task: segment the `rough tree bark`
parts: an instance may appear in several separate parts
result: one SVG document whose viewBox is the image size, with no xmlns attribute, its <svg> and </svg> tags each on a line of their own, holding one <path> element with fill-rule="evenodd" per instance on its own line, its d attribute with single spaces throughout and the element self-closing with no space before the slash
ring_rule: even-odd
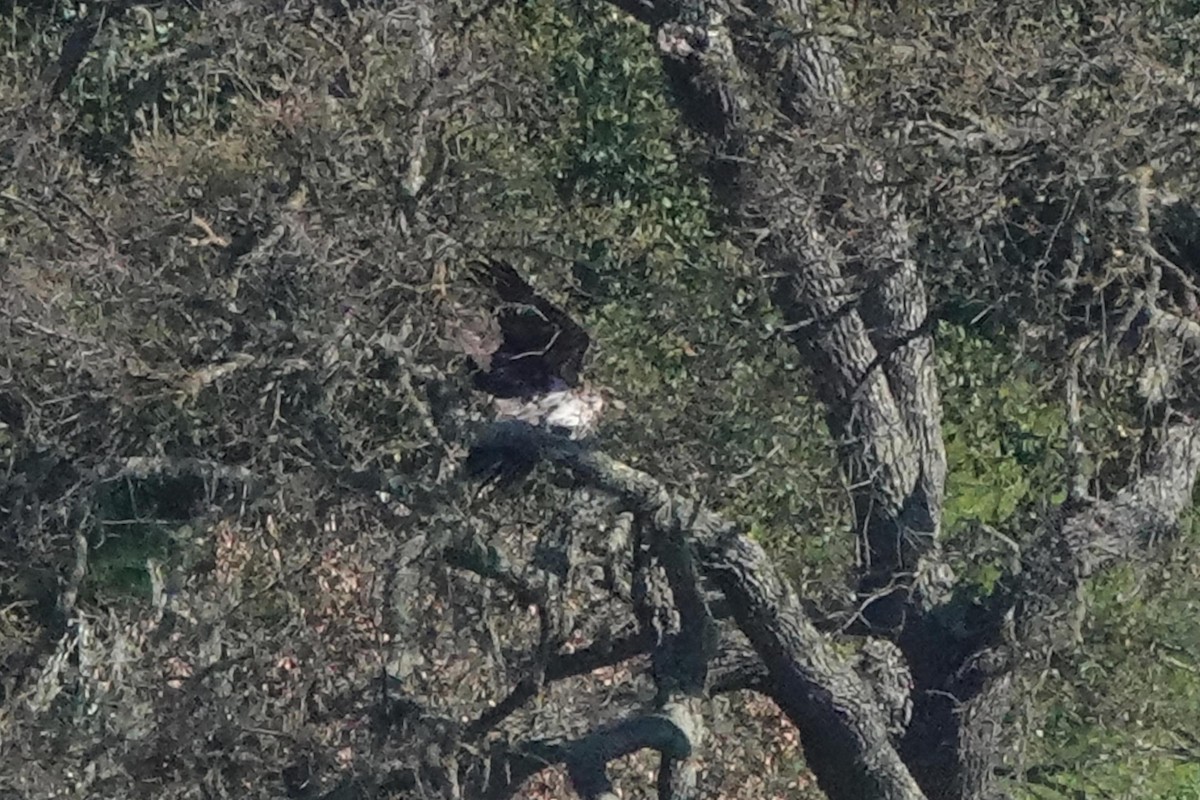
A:
<svg viewBox="0 0 1200 800">
<path fill-rule="evenodd" d="M 960 642 L 938 627 L 935 611 L 948 601 L 954 578 L 941 560 L 938 540 L 946 473 L 930 314 L 920 270 L 911 258 L 905 209 L 886 183 L 886 164 L 866 147 L 845 146 L 822 174 L 807 166 L 798 143 L 849 124 L 844 72 L 830 40 L 816 31 L 812 8 L 802 0 L 737 4 L 696 0 L 610 0 L 648 26 L 683 119 L 709 143 L 709 174 L 716 196 L 725 204 L 730 238 L 752 244 L 769 271 L 780 276 L 775 296 L 814 372 L 853 495 L 860 554 L 861 632 L 897 642 L 915 675 L 913 723 L 900 740 L 889 737 L 883 710 L 868 685 L 833 652 L 760 548 L 723 520 L 665 492 L 652 478 L 579 447 L 519 426 L 490 434 L 516 438 L 632 505 L 652 536 L 676 547 L 681 530 L 694 548 L 703 570 L 719 586 L 766 672 L 761 680 L 745 680 L 770 694 L 798 727 L 810 766 L 829 798 L 988 798 L 998 793 L 995 778 L 1016 676 L 1032 654 L 1054 646 L 1056 625 L 1080 580 L 1171 532 L 1190 501 L 1200 460 L 1200 425 L 1186 417 L 1166 426 L 1142 476 L 1112 499 L 1068 506 L 1026 555 L 1016 590 L 997 608 L 985 634 Z M 1146 300 L 1151 328 L 1196 351 L 1197 326 L 1154 308 L 1152 295 Z M 687 594 L 686 569 L 672 577 L 676 602 Z M 578 776 L 576 784 L 586 796 L 596 796 L 593 780 Z M 872 231 L 858 240 L 843 234 L 854 226 Z M 678 755 L 649 737 L 642 743 Z"/>
<path fill-rule="evenodd" d="M 678 633 L 657 637 L 659 647 L 670 647 L 672 637 L 677 641 L 675 653 L 655 660 L 672 664 L 672 669 L 655 670 L 665 711 L 671 709 L 670 719 L 678 718 L 681 695 L 693 717 L 706 662 L 717 647 L 704 619 L 704 602 L 695 594 L 698 580 L 689 566 L 693 550 L 701 571 L 715 582 L 730 603 L 733 618 L 748 637 L 767 672 L 761 682 L 798 728 L 814 772 L 830 797 L 920 798 L 924 796 L 891 741 L 884 715 L 870 689 L 805 614 L 796 595 L 759 545 L 744 535 L 737 526 L 683 498 L 673 496 L 652 477 L 586 447 L 518 422 L 497 423 L 487 434 L 539 454 L 542 459 L 566 466 L 582 481 L 617 495 L 639 517 L 654 548 L 664 551 L 670 585 L 668 604 L 679 610 Z M 623 725 L 604 733 L 614 741 L 602 746 L 600 738 L 570 745 L 606 762 L 630 751 L 629 729 Z M 637 746 L 661 750 L 667 759 L 686 759 L 701 740 L 699 722 L 675 725 L 688 747 L 678 751 L 647 735 Z M 758 683 L 753 668 L 726 651 L 724 659 L 738 672 L 709 683 L 724 689 Z M 547 750 L 538 742 L 534 751 L 550 763 L 570 762 L 571 748 Z M 576 786 L 586 797 L 590 787 L 596 785 L 593 778 L 576 778 Z M 659 795 L 672 798 L 692 795 L 674 790 Z M 529 752 L 530 744 L 505 754 Z M 507 781 L 498 796 L 511 787 Z"/>
<path fill-rule="evenodd" d="M 770 695 L 797 728 L 810 768 L 831 800 L 850 798 L 989 798 L 999 794 L 996 774 L 1020 678 L 1065 641 L 1065 610 L 1083 580 L 1166 539 L 1191 501 L 1200 460 L 1195 374 L 1168 404 L 1161 392 L 1148 397 L 1162 421 L 1140 474 L 1110 498 L 1088 498 L 1086 480 L 1074 482 L 1067 505 L 1041 531 L 978 632 L 966 638 L 938 626 L 954 584 L 939 549 L 946 468 L 933 357 L 933 323 L 920 268 L 913 260 L 905 208 L 870 137 L 856 137 L 854 101 L 835 44 L 819 31 L 807 0 L 608 0 L 645 26 L 683 119 L 708 146 L 708 171 L 730 240 L 745 244 L 777 279 L 775 298 L 814 374 L 855 505 L 852 534 L 860 545 L 859 620 L 853 632 L 871 638 L 875 674 L 841 655 L 763 550 L 735 523 L 664 487 L 660 481 L 590 448 L 511 421 L 490 428 L 485 435 L 506 438 L 617 501 L 608 549 L 613 561 L 632 562 L 631 580 L 611 593 L 633 607 L 633 621 L 579 650 L 567 649 L 573 621 L 561 600 L 569 578 L 542 564 L 516 566 L 461 515 L 443 531 L 418 489 L 394 515 L 412 536 L 396 556 L 396 574 L 437 550 L 449 566 L 473 573 L 537 615 L 538 631 L 524 675 L 474 719 L 438 717 L 402 696 L 403 681 L 383 663 L 381 723 L 398 730 L 403 759 L 380 793 L 509 798 L 537 771 L 562 763 L 582 797 L 611 799 L 610 762 L 642 748 L 661 754 L 658 796 L 682 800 L 703 795 L 698 776 L 706 745 L 706 701 L 717 694 L 748 689 Z M 13 466 L 5 502 L 9 529 L 70 532 L 65 585 L 54 615 L 62 636 L 34 684 L 34 710 L 48 713 L 75 660 L 82 675 L 99 662 L 83 642 L 95 628 L 77 606 L 90 546 L 74 513 L 95 503 L 86 494 L 107 480 L 185 475 L 236 487 L 241 504 L 300 463 L 318 479 L 360 492 L 392 485 L 384 468 L 358 469 L 356 442 L 329 443 L 330 408 L 357 392 L 317 392 L 317 385 L 332 385 L 350 315 L 339 310 L 319 335 L 305 319 L 290 329 L 271 311 L 266 353 L 185 372 L 141 372 L 128 365 L 139 339 L 98 358 L 105 345 L 15 313 L 5 322 L 11 330 L 87 347 L 64 361 L 101 363 L 124 378 L 81 385 L 87 402 L 110 391 L 109 404 L 66 406 L 76 393 L 46 394 L 42 406 L 72 408 L 46 423 L 46 431 L 80 417 L 122 420 L 116 437 L 94 437 L 103 447 L 34 447 Z M 264 472 L 189 455 L 124 457 L 125 441 L 142 418 L 116 414 L 131 378 L 149 378 L 185 402 L 222 375 L 259 371 L 266 388 L 249 379 L 235 396 L 250 410 L 274 389 L 276 416 L 292 369 L 313 373 L 298 385 L 321 399 L 292 412 L 312 417 L 314 434 L 257 459 Z M 423 201 L 436 192 L 449 156 L 434 134 L 491 77 L 464 54 L 452 69 L 438 16 L 456 13 L 453 4 L 413 3 L 414 78 L 402 105 L 414 111 L 399 137 L 409 149 L 399 169 L 398 229 L 425 226 Z M 657 692 L 652 702 L 591 731 L 512 742 L 496 734 L 503 722 L 554 682 L 648 654 Z M 1177 356 L 1200 356 L 1200 326 L 1157 307 L 1159 280 L 1191 286 L 1152 243 L 1148 181 L 1143 173 L 1128 219 L 1148 287 L 1114 327 L 1079 343 L 1080 362 L 1119 340 L 1126 355 L 1156 336 Z M 286 254 L 288 264 L 324 262 L 330 251 L 290 241 L 298 198 L 229 247 L 224 266 L 237 273 Z M 445 489 L 462 437 L 442 436 L 440 413 L 418 391 L 419 366 L 407 364 L 400 379 L 404 403 L 420 411 L 430 441 L 446 453 L 437 482 Z M 52 95 L 64 88 L 107 16 L 83 18 L 44 80 Z M 33 134 L 14 137 L 14 171 L 38 149 L 43 119 L 31 112 Z M 161 572 L 151 576 L 156 627 L 175 602 Z M 6 190 L 0 201 L 52 227 L 32 202 Z M 212 636 L 214 655 L 192 683 L 243 656 L 221 656 L 221 638 Z M 569 563 L 570 528 L 541 547 Z M 158 258 L 149 237 L 173 238 L 175 229 L 156 224 L 136 245 Z M 198 216 L 192 221 L 208 235 L 190 244 L 227 246 Z M 258 440 L 232 427 L 228 454 Z M 6 420 L 37 406 L 11 394 Z M 1078 429 L 1078 392 L 1068 392 L 1067 416 Z M 871 136 L 905 136 L 902 119 Z M 105 245 L 122 240 L 89 216 Z M 82 251 L 90 247 L 64 227 L 66 243 Z M 163 256 L 163 268 L 193 262 Z M 138 302 L 162 300 L 149 291 Z"/>
</svg>

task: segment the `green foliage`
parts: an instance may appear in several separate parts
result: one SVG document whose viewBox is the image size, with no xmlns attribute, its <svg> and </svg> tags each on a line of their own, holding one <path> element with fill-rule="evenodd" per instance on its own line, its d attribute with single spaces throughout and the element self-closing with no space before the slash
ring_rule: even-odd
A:
<svg viewBox="0 0 1200 800">
<path fill-rule="evenodd" d="M 98 546 L 90 551 L 87 578 L 83 586 L 85 598 L 90 602 L 108 604 L 122 597 L 131 597 L 146 600 L 150 598 L 151 583 L 147 563 L 148 559 L 160 559 L 168 555 L 170 550 L 170 534 L 162 526 L 155 524 L 124 522 L 119 532 L 114 528 L 108 528 Z"/>
<path fill-rule="evenodd" d="M 232 82 L 219 72 L 198 68 L 194 62 L 211 54 L 214 43 L 198 40 L 193 29 L 200 19 L 198 12 L 187 5 L 137 6 L 115 12 L 108 3 L 54 1 L 38 14 L 20 6 L 9 22 L 11 42 L 21 42 L 27 56 L 56 58 L 61 52 L 60 67 L 71 74 L 58 76 L 62 101 L 76 112 L 69 132 L 84 156 L 95 166 L 109 166 L 128 158 L 130 145 L 135 136 L 179 131 L 201 122 L 218 131 L 229 125 Z M 31 72 L 37 63 L 29 60 L 25 68 Z"/>
<path fill-rule="evenodd" d="M 518 57 L 507 74 L 509 91 L 518 99 L 505 119 L 464 118 L 457 138 L 472 173 L 496 182 L 482 190 L 504 203 L 504 224 L 480 239 L 491 253 L 539 251 L 574 267 L 546 267 L 544 257 L 525 265 L 546 286 L 565 286 L 568 303 L 581 311 L 595 340 L 591 376 L 627 404 L 627 413 L 614 417 L 604 430 L 612 450 L 759 527 L 763 543 L 803 578 L 835 582 L 854 552 L 844 533 L 848 511 L 820 407 L 811 397 L 795 351 L 778 331 L 779 316 L 767 294 L 768 282 L 712 229 L 713 207 L 705 186 L 689 167 L 690 148 L 664 92 L 661 66 L 643 31 L 603 3 L 565 5 L 542 0 L 497 11 L 495 35 L 517 45 Z"/>
<path fill-rule="evenodd" d="M 565 199 L 576 196 L 595 202 L 620 202 L 626 199 L 648 213 L 657 210 L 669 220 L 676 205 L 700 206 L 694 180 L 680 185 L 676 148 L 671 140 L 676 136 L 675 115 L 664 98 L 661 68 L 645 43 L 645 35 L 633 21 L 600 4 L 588 3 L 571 6 L 541 2 L 523 4 L 517 15 L 517 37 L 531 55 L 542 58 L 550 82 L 546 90 L 564 104 L 558 127 L 548 144 L 553 151 L 553 174 L 558 191 Z"/>
<path fill-rule="evenodd" d="M 714 235 L 707 223 L 708 201 L 704 187 L 680 162 L 677 116 L 663 95 L 661 67 L 637 25 L 600 3 L 587 3 L 571 7 L 542 0 L 497 12 L 498 34 L 517 49 L 516 73 L 509 75 L 521 100 L 508 119 L 465 119 L 458 141 L 468 145 L 467 155 L 484 171 L 504 174 L 503 199 L 511 214 L 545 225 L 557 204 L 562 206 L 560 223 L 588 234 L 589 250 L 598 246 L 609 261 L 630 260 L 655 251 L 673 258 L 659 258 L 655 269 L 675 271 L 682 256 L 713 246 Z"/>
<path fill-rule="evenodd" d="M 203 495 L 203 484 L 194 478 L 117 481 L 108 485 L 97 501 L 95 526 L 88 558 L 88 572 L 82 587 L 85 595 L 92 602 L 108 603 L 123 597 L 149 599 L 151 585 L 147 559 L 163 560 L 170 558 L 175 551 L 173 531 L 197 517 L 196 503 Z"/>
<path fill-rule="evenodd" d="M 1064 414 L 1060 398 L 1054 394 L 1054 385 L 1046 381 L 1047 370 L 1002 339 L 985 338 L 964 327 L 943 324 L 938 332 L 939 368 L 944 405 L 943 422 L 949 472 L 943 521 L 948 536 L 952 538 L 969 522 L 1005 528 L 1019 510 L 1061 500 L 1063 483 Z"/>
<path fill-rule="evenodd" d="M 1200 742 L 1195 735 L 1195 720 L 1200 718 L 1200 602 L 1200 518 L 1192 514 L 1185 529 L 1184 540 L 1163 568 L 1148 578 L 1129 568 L 1109 572 L 1089 583 L 1079 649 L 1057 653 L 1052 670 L 1037 692 L 1036 701 L 1046 716 L 1025 757 L 1031 777 L 1023 796 L 1033 798 L 1085 796 L 1194 799 L 1200 786 Z"/>
</svg>

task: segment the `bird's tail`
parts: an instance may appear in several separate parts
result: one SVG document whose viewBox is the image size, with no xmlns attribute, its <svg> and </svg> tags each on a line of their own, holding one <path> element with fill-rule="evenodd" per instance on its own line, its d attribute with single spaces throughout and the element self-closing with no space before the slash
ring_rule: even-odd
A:
<svg viewBox="0 0 1200 800">
<path fill-rule="evenodd" d="M 537 444 L 520 429 L 528 427 L 526 422 L 507 420 L 492 425 L 484 432 L 470 450 L 464 468 L 467 476 L 488 486 L 507 487 L 521 483 L 530 475 L 540 459 L 541 454 Z"/>
</svg>

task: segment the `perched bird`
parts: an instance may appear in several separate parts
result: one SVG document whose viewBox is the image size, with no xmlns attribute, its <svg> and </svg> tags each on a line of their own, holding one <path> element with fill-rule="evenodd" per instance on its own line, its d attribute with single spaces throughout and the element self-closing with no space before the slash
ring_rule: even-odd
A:
<svg viewBox="0 0 1200 800">
<path fill-rule="evenodd" d="M 604 396 L 580 378 L 591 337 L 567 313 L 541 296 L 510 266 L 504 262 L 490 261 L 477 266 L 482 283 L 489 287 L 499 302 L 493 313 L 462 321 L 457 328 L 457 344 L 471 359 L 474 387 L 491 395 L 498 423 L 523 423 L 544 428 L 578 441 L 594 434 L 605 405 Z M 472 450 L 467 463 L 468 474 L 495 477 L 497 472 L 515 469 L 515 477 L 522 477 L 536 462 L 536 453 L 521 453 L 512 436 L 493 436 L 482 439 Z"/>
<path fill-rule="evenodd" d="M 586 383 L 575 389 L 565 388 L 527 399 L 497 398 L 492 402 L 497 412 L 497 419 L 512 419 L 547 428 L 566 435 L 572 439 L 582 439 L 594 433 L 604 406 L 604 398 Z"/>
</svg>

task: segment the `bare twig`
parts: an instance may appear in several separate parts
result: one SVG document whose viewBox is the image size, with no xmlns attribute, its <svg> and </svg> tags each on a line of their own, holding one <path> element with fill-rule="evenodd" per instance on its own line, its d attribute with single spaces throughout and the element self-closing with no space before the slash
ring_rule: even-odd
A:
<svg viewBox="0 0 1200 800">
<path fill-rule="evenodd" d="M 1068 444 L 1067 449 L 1067 468 L 1068 496 L 1073 503 L 1083 502 L 1086 498 L 1089 479 L 1085 469 L 1087 449 L 1083 441 L 1082 420 L 1082 400 L 1080 388 L 1080 353 L 1076 351 L 1071 354 L 1066 380 L 1066 403 Z"/>
<path fill-rule="evenodd" d="M 189 221 L 192 225 L 200 229 L 204 234 L 204 238 L 187 237 L 188 244 L 193 247 L 210 246 L 214 246 L 220 248 L 227 248 L 230 243 L 228 239 L 215 233 L 210 223 L 202 217 L 198 216 L 193 210 Z"/>
<path fill-rule="evenodd" d="M 93 245 L 85 243 L 52 219 L 48 215 L 35 205 L 9 192 L 0 192 L 0 199 L 17 209 L 22 209 L 29 212 L 54 232 L 61 236 L 78 249 L 83 250 L 93 249 Z"/>
<path fill-rule="evenodd" d="M 221 480 L 250 483 L 255 480 L 254 474 L 244 467 L 227 465 L 195 458 L 151 457 L 129 457 L 118 463 L 117 469 L 104 478 L 105 483 L 125 478 L 145 479 L 154 476 L 164 474 L 175 476 L 180 475 L 198 475 L 213 480 Z"/>
<path fill-rule="evenodd" d="M 425 170 L 428 153 L 427 132 L 426 127 L 429 121 L 430 109 L 423 106 L 416 112 L 416 123 L 409 137 L 410 143 L 408 165 L 401 182 L 404 192 L 411 197 L 418 197 L 426 186 L 427 176 Z M 416 8 L 417 74 L 418 79 L 427 83 L 433 80 L 437 55 L 433 33 L 432 2 L 419 2 Z"/>
<path fill-rule="evenodd" d="M 73 537 L 74 559 L 64 588 L 59 597 L 59 607 L 66 617 L 70 618 L 74 616 L 79 590 L 87 573 L 89 549 L 87 519 L 88 513 L 85 509 L 84 519 L 75 522 Z"/>
</svg>

